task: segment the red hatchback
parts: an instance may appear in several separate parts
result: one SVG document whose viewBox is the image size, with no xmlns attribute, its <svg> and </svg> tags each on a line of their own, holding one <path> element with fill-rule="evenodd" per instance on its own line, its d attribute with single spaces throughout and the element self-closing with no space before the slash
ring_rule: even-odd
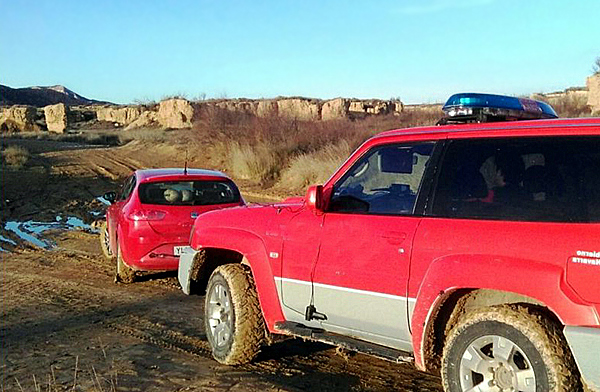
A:
<svg viewBox="0 0 600 392">
<path fill-rule="evenodd" d="M 136 271 L 156 271 L 177 270 L 180 256 L 189 245 L 190 232 L 196 217 L 207 211 L 245 204 L 237 187 L 225 174 L 216 171 L 178 168 L 176 169 L 157 169 L 137 170 L 125 181 L 119 193 L 109 192 L 103 196 L 111 204 L 106 211 L 106 222 L 101 231 L 101 244 L 104 255 L 110 259 L 117 258 L 116 281 L 127 283 L 133 282 Z"/>
</svg>

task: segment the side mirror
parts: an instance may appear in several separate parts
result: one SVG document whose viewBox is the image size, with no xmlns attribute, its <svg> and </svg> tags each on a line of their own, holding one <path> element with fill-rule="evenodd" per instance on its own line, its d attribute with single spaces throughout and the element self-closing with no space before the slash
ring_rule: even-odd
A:
<svg viewBox="0 0 600 392">
<path fill-rule="evenodd" d="M 103 195 L 103 198 L 109 202 L 111 204 L 115 202 L 116 198 L 116 192 L 112 191 L 108 192 Z"/>
<path fill-rule="evenodd" d="M 322 203 L 323 191 L 323 185 L 313 185 L 308 188 L 305 198 L 305 203 L 307 207 L 313 210 L 318 211 L 322 211 L 323 207 Z"/>
</svg>

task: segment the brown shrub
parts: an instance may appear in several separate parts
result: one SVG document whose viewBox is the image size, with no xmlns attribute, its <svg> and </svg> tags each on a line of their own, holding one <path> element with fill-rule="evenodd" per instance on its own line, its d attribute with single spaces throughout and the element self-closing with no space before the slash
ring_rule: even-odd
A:
<svg viewBox="0 0 600 392">
<path fill-rule="evenodd" d="M 574 117 L 585 117 L 592 116 L 591 109 L 587 104 L 587 96 L 583 94 L 579 94 L 575 92 L 567 92 L 567 93 L 556 96 L 549 97 L 542 94 L 534 95 L 534 98 L 549 103 L 554 108 L 559 117 L 573 118 Z"/>
<path fill-rule="evenodd" d="M 6 164 L 15 168 L 20 168 L 24 166 L 30 158 L 30 154 L 28 150 L 23 147 L 14 145 L 8 147 L 2 151 L 2 156 Z"/>
<path fill-rule="evenodd" d="M 194 129 L 198 139 L 202 141 L 210 140 L 213 154 L 225 158 L 224 165 L 235 178 L 256 180 L 264 184 L 276 183 L 294 190 L 299 190 L 311 183 L 324 181 L 352 151 L 368 138 L 382 131 L 420 125 L 434 125 L 441 115 L 440 107 L 413 108 L 397 115 L 388 115 L 370 116 L 363 119 L 341 119 L 325 121 L 302 121 L 275 116 L 260 118 L 250 114 L 231 111 L 209 106 L 201 107 Z"/>
<path fill-rule="evenodd" d="M 275 178 L 279 171 L 280 166 L 275 152 L 271 150 L 270 146 L 263 142 L 258 142 L 251 145 L 247 143 L 239 143 L 234 141 L 227 145 L 228 151 L 227 156 L 231 173 L 236 177 L 242 179 L 254 179 L 264 183 Z"/>
<path fill-rule="evenodd" d="M 328 145 L 317 151 L 310 153 L 301 154 L 292 158 L 288 167 L 282 171 L 279 186 L 293 191 L 297 193 L 302 193 L 310 184 L 324 183 L 347 158 L 352 151 L 347 141 L 343 140 L 336 144 Z"/>
</svg>

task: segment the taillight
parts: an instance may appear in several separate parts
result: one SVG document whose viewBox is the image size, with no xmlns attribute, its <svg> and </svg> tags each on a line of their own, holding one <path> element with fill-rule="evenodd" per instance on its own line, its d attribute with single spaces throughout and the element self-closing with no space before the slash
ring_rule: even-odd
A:
<svg viewBox="0 0 600 392">
<path fill-rule="evenodd" d="M 164 219 L 166 215 L 166 212 L 158 210 L 135 210 L 128 215 L 128 218 L 135 221 L 156 221 Z"/>
</svg>

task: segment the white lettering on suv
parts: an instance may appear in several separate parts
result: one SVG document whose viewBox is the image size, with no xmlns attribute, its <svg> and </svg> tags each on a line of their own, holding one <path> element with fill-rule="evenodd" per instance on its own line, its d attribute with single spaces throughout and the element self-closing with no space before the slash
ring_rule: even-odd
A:
<svg viewBox="0 0 600 392">
<path fill-rule="evenodd" d="M 600 266 L 600 251 L 588 251 L 578 250 L 576 253 L 578 257 L 571 257 L 571 262 L 579 264 L 582 264 L 594 266 Z"/>
</svg>

